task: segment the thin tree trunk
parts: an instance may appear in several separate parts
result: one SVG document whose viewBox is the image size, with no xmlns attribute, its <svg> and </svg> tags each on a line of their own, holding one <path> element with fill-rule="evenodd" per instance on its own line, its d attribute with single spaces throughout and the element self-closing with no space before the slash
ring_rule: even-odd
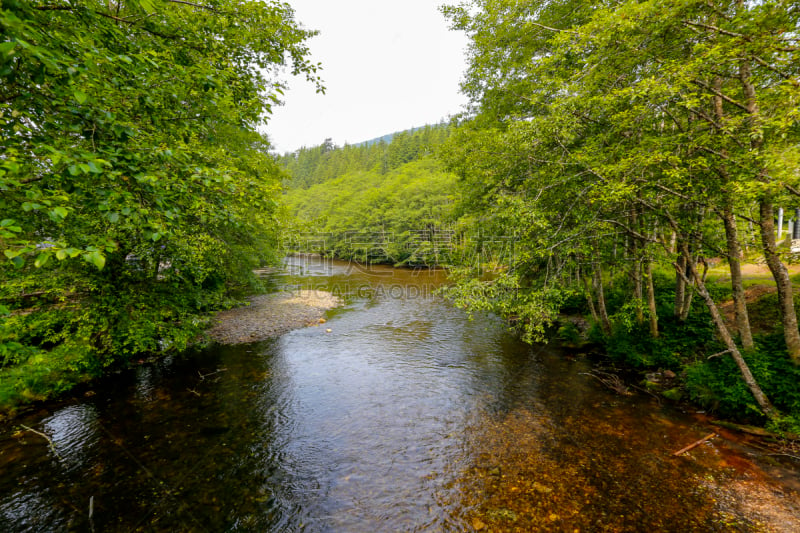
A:
<svg viewBox="0 0 800 533">
<path fill-rule="evenodd" d="M 748 351 L 754 349 L 754 344 L 746 304 L 745 293 L 742 280 L 741 267 L 741 246 L 738 235 L 738 230 L 733 211 L 733 204 L 729 191 L 724 191 L 724 205 L 722 217 L 725 229 L 726 237 L 728 261 L 731 274 L 731 280 L 736 326 L 742 342 L 743 348 Z M 718 76 L 714 79 L 713 84 L 717 94 L 713 98 L 714 113 L 718 123 L 721 127 L 725 122 L 725 116 L 722 95 L 722 78 Z M 717 169 L 724 185 L 728 185 L 730 180 L 728 172 L 723 164 Z M 718 130 L 717 134 L 722 135 L 723 131 Z M 723 155 L 727 154 L 724 149 Z"/>
<path fill-rule="evenodd" d="M 641 326 L 644 322 L 643 304 L 643 271 L 641 251 L 644 247 L 644 243 L 641 243 L 637 237 L 631 235 L 630 240 L 631 257 L 633 262 L 632 267 L 633 295 L 637 304 L 635 312 L 636 319 L 636 323 Z M 632 211 L 632 225 L 637 231 L 641 231 L 640 220 L 638 214 L 638 208 L 634 207 Z"/>
<path fill-rule="evenodd" d="M 680 244 L 681 250 L 685 247 L 691 250 L 699 249 L 702 236 L 698 228 L 689 233 L 688 239 Z M 683 323 L 688 317 L 691 307 L 694 291 L 690 289 L 685 291 L 681 314 L 679 318 Z M 686 261 L 686 271 L 687 279 L 692 280 L 692 277 L 689 275 L 692 270 L 696 270 L 699 254 L 695 256 L 688 254 Z M 701 208 L 696 214 L 696 228 L 700 227 L 704 218 L 704 209 Z M 687 281 L 687 284 L 691 285 L 694 281 Z"/>
<path fill-rule="evenodd" d="M 579 271 L 579 276 L 583 283 L 586 295 L 587 303 L 594 322 L 599 324 L 600 322 L 599 316 L 594 302 L 593 291 L 587 276 L 583 275 L 583 273 Z"/>
<path fill-rule="evenodd" d="M 760 216 L 759 227 L 764 256 L 776 283 L 781 317 L 788 354 L 795 364 L 800 364 L 800 333 L 798 329 L 797 318 L 793 298 L 792 285 L 786 268 L 779 257 L 775 240 L 774 213 L 773 204 L 766 193 L 761 199 L 759 205 Z M 739 75 L 742 88 L 745 96 L 751 140 L 750 147 L 753 152 L 760 152 L 763 145 L 763 136 L 758 123 L 759 119 L 759 111 L 755 88 L 751 78 L 751 67 L 749 59 L 744 59 L 740 62 Z M 762 181 L 766 180 L 766 169 L 761 169 L 758 178 Z"/>
<path fill-rule="evenodd" d="M 768 266 L 776 282 L 779 305 L 785 340 L 789 356 L 795 364 L 800 364 L 800 335 L 794 303 L 792 285 L 787 269 L 779 257 L 775 240 L 773 214 L 773 205 L 766 200 L 762 200 L 759 205 L 760 209 L 760 219 L 759 223 L 764 254 Z"/>
<path fill-rule="evenodd" d="M 644 299 L 643 296 L 643 267 L 641 259 L 636 259 L 633 266 L 634 286 L 634 297 L 637 301 L 636 314 L 636 322 L 640 325 L 644 323 L 644 314 L 642 304 Z"/>
<path fill-rule="evenodd" d="M 601 265 L 598 263 L 595 268 L 593 274 L 593 282 L 597 297 L 597 309 L 602 329 L 605 334 L 610 334 L 611 330 L 610 321 L 607 312 L 605 301 L 602 277 Z"/>
<path fill-rule="evenodd" d="M 736 326 L 741 339 L 743 348 L 748 351 L 755 349 L 746 305 L 746 300 L 741 271 L 741 251 L 735 219 L 730 202 L 726 200 L 722 218 L 724 223 L 727 243 L 727 250 L 731 279 Z"/>
<path fill-rule="evenodd" d="M 694 293 L 691 289 L 691 284 L 687 282 L 688 288 L 684 294 L 684 300 L 682 304 L 681 312 L 679 319 L 682 323 L 686 321 L 691 310 L 691 306 Z M 689 274 L 694 267 L 694 258 L 689 258 L 686 269 L 686 273 Z"/>
<path fill-rule="evenodd" d="M 687 282 L 686 277 L 680 275 L 676 276 L 674 309 L 673 313 L 676 318 L 680 319 L 683 313 L 684 295 L 685 295 Z M 677 268 L 678 268 L 685 273 L 686 269 L 685 261 L 682 253 L 677 259 Z"/>
<path fill-rule="evenodd" d="M 729 331 L 715 303 L 709 293 L 703 280 L 699 275 L 691 260 L 688 248 L 684 243 L 683 248 L 683 254 L 687 261 L 695 289 L 704 301 L 709 310 L 720 338 L 733 358 L 748 388 L 761 409 L 767 417 L 774 420 L 779 417 L 779 413 L 775 410 L 755 379 Z M 678 275 L 685 278 L 686 274 L 675 264 Z"/>
<path fill-rule="evenodd" d="M 650 334 L 652 338 L 659 338 L 657 309 L 656 304 L 654 286 L 653 280 L 652 261 L 648 259 L 646 263 L 647 293 L 647 300 L 649 312 L 649 322 Z"/>
</svg>

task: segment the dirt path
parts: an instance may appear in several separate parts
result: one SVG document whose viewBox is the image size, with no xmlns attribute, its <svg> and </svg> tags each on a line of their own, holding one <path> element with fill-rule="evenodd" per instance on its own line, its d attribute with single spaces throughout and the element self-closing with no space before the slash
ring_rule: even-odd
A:
<svg viewBox="0 0 800 533">
<path fill-rule="evenodd" d="M 221 312 L 214 318 L 214 325 L 208 332 L 212 339 L 223 344 L 239 344 L 259 341 L 278 336 L 291 330 L 324 323 L 324 312 L 343 304 L 339 298 L 328 292 L 322 291 L 301 290 L 256 296 L 250 299 L 250 305 Z"/>
</svg>

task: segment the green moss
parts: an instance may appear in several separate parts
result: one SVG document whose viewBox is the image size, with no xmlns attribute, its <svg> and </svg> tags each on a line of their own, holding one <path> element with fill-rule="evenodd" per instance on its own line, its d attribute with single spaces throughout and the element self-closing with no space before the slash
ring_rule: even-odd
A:
<svg viewBox="0 0 800 533">
<path fill-rule="evenodd" d="M 674 387 L 676 388 L 669 389 L 662 392 L 662 396 L 669 400 L 674 401 L 680 401 L 683 397 L 683 391 L 678 387 Z"/>
</svg>

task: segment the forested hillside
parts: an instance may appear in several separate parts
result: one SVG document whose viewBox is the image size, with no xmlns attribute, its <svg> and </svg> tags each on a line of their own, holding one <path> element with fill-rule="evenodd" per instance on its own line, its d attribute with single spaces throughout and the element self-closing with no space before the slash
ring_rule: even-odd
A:
<svg viewBox="0 0 800 533">
<path fill-rule="evenodd" d="M 337 147 L 330 142 L 283 156 L 279 161 L 288 173 L 286 203 L 291 215 L 294 250 L 323 253 L 368 262 L 377 262 L 401 265 L 431 265 L 451 262 L 453 210 L 457 192 L 455 177 L 444 170 L 433 154 L 451 134 L 451 127 L 440 125 L 394 134 L 390 143 L 382 142 L 365 145 Z"/>
</svg>

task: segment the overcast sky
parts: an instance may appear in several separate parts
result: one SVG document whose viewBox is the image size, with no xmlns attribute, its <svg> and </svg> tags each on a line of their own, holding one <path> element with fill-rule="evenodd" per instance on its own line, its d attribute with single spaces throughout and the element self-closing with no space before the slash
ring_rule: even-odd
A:
<svg viewBox="0 0 800 533">
<path fill-rule="evenodd" d="M 319 30 L 321 34 L 309 41 L 313 62 L 321 62 L 326 95 L 316 94 L 313 86 L 302 78 L 292 79 L 290 89 L 283 98 L 285 105 L 275 108 L 265 130 L 278 153 L 319 145 L 329 136 L 338 145 L 353 144 L 394 132 L 435 122 L 461 111 L 466 100 L 459 92 L 459 83 L 465 69 L 466 37 L 461 33 L 448 30 L 448 22 L 437 9 L 444 0 L 288 0 L 295 10 L 297 19 L 305 28 Z"/>
</svg>

